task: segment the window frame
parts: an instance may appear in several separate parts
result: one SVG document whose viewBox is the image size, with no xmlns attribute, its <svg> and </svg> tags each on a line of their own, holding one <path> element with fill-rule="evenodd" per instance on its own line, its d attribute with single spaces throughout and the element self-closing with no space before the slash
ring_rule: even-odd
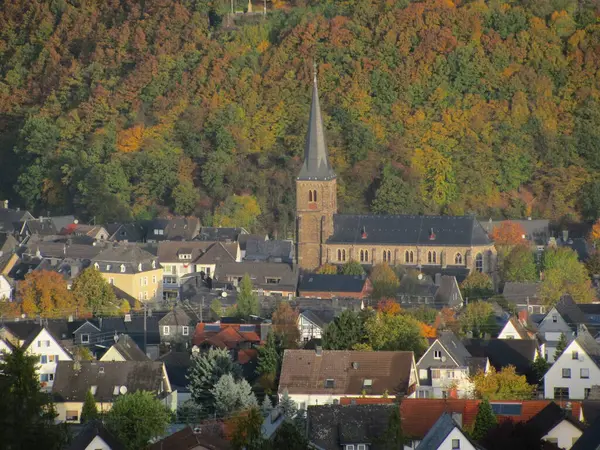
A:
<svg viewBox="0 0 600 450">
<path fill-rule="evenodd" d="M 573 350 L 571 353 L 572 360 L 578 360 L 579 358 L 578 352 L 577 350 Z"/>
<path fill-rule="evenodd" d="M 452 450 L 460 450 L 460 439 L 452 439 L 452 443 L 451 441 L 452 446 Z"/>
<path fill-rule="evenodd" d="M 433 352 L 433 356 L 435 360 L 441 360 L 442 356 L 442 351 L 440 350 L 434 350 Z"/>
<path fill-rule="evenodd" d="M 462 265 L 463 263 L 463 257 L 461 253 L 459 252 L 458 251 L 455 255 L 455 265 Z"/>
<path fill-rule="evenodd" d="M 580 379 L 589 379 L 590 377 L 590 373 L 589 368 L 580 368 Z M 583 371 L 587 371 L 587 376 L 583 376 Z"/>
<path fill-rule="evenodd" d="M 83 344 L 89 343 L 90 341 L 90 337 L 89 333 L 82 333 L 80 336 L 80 342 Z M 84 337 L 87 337 L 87 339 L 84 339 Z"/>
<path fill-rule="evenodd" d="M 476 257 L 475 255 L 475 260 L 474 264 L 475 270 L 481 273 L 485 272 L 484 271 L 484 261 L 483 254 L 481 253 L 477 253 Z"/>
<path fill-rule="evenodd" d="M 189 326 L 182 326 L 182 335 L 185 336 L 189 336 Z"/>
<path fill-rule="evenodd" d="M 163 328 L 163 335 L 166 336 L 170 336 L 170 326 L 168 325 L 164 325 Z"/>
<path fill-rule="evenodd" d="M 561 373 L 561 378 L 566 379 L 571 379 L 571 374 L 572 376 L 571 369 L 569 368 L 562 368 Z"/>
<path fill-rule="evenodd" d="M 570 391 L 569 387 L 564 387 L 560 386 L 562 387 L 554 387 L 553 391 L 553 395 L 554 399 L 567 400 L 569 399 L 570 395 Z M 566 395 L 564 396 L 559 394 L 557 397 L 557 391 L 559 390 L 564 393 L 564 391 L 566 391 Z"/>
</svg>

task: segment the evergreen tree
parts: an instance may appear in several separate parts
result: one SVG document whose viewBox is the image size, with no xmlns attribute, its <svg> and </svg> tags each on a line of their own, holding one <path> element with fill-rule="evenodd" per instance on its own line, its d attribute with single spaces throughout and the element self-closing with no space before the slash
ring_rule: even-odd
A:
<svg viewBox="0 0 600 450">
<path fill-rule="evenodd" d="M 260 311 L 258 296 L 253 290 L 253 285 L 249 275 L 245 274 L 240 282 L 239 291 L 237 298 L 237 308 L 236 313 L 238 317 L 245 318 L 251 315 L 258 315 Z"/>
<path fill-rule="evenodd" d="M 40 357 L 26 355 L 23 349 L 17 347 L 12 353 L 3 355 L 3 360 L 0 360 L 0 447 L 10 449 L 36 449 L 43 443 L 43 449 L 60 450 L 66 443 L 68 434 L 65 425 L 55 425 L 54 421 L 56 414 L 49 395 L 40 391 L 40 384 L 36 369 Z"/>
<path fill-rule="evenodd" d="M 219 299 L 215 299 L 211 302 L 210 306 L 210 310 L 211 316 L 214 320 L 218 320 L 222 317 L 223 311 L 222 303 Z"/>
<path fill-rule="evenodd" d="M 404 180 L 401 173 L 396 170 L 388 163 L 383 169 L 380 185 L 376 192 L 375 197 L 371 205 L 371 209 L 374 213 L 381 214 L 416 214 L 422 211 L 422 207 L 418 198 L 418 194 L 411 183 Z"/>
<path fill-rule="evenodd" d="M 308 442 L 302 429 L 298 428 L 294 422 L 288 420 L 284 420 L 275 433 L 271 449 L 275 450 L 279 449 L 294 450 L 308 450 L 309 448 Z"/>
<path fill-rule="evenodd" d="M 473 431 L 472 435 L 475 440 L 479 441 L 486 437 L 490 430 L 497 426 L 497 420 L 494 414 L 490 404 L 488 400 L 484 398 L 479 405 L 478 412 L 476 417 Z"/>
<path fill-rule="evenodd" d="M 269 397 L 269 395 L 265 395 L 265 396 L 261 405 L 261 411 L 263 415 L 264 416 L 268 415 L 272 411 L 273 407 L 272 403 Z"/>
<path fill-rule="evenodd" d="M 562 333 L 561 333 L 554 355 L 554 361 L 558 360 L 558 359 L 562 354 L 566 348 L 567 346 L 567 341 L 566 336 Z"/>
<path fill-rule="evenodd" d="M 274 379 L 277 375 L 280 367 L 281 359 L 276 340 L 273 332 L 269 332 L 266 343 L 258 349 L 258 355 L 257 374 L 262 375 L 271 375 Z"/>
<path fill-rule="evenodd" d="M 547 372 L 551 365 L 548 362 L 545 357 L 538 356 L 535 360 L 531 365 L 531 372 L 536 376 L 536 381 L 541 381 L 544 376 Z"/>
<path fill-rule="evenodd" d="M 258 406 L 256 398 L 252 392 L 251 387 L 245 379 L 237 380 L 230 374 L 225 374 L 220 378 L 211 391 L 214 398 L 215 411 L 219 417 L 225 417 L 239 411 Z"/>
<path fill-rule="evenodd" d="M 81 424 L 89 421 L 95 420 L 99 418 L 99 414 L 97 408 L 94 396 L 90 390 L 87 390 L 86 396 L 84 404 L 82 408 L 81 419 Z"/>
<path fill-rule="evenodd" d="M 287 389 L 285 389 L 281 400 L 278 405 L 281 409 L 284 415 L 287 419 L 292 420 L 296 416 L 298 409 L 296 402 L 289 397 L 289 393 Z"/>
<path fill-rule="evenodd" d="M 359 314 L 349 310 L 345 310 L 329 324 L 328 324 L 323 333 L 322 339 L 324 348 L 331 350 L 348 350 L 352 349 L 354 345 L 360 343 L 363 338 L 363 323 Z"/>
</svg>

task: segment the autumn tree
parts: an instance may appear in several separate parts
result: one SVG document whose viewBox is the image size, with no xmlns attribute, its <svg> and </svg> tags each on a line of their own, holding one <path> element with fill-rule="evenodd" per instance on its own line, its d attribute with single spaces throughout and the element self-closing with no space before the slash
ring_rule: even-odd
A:
<svg viewBox="0 0 600 450">
<path fill-rule="evenodd" d="M 365 272 L 361 264 L 358 262 L 354 260 L 350 260 L 342 265 L 341 268 L 341 273 L 345 275 L 350 275 L 361 276 L 365 274 Z"/>
<path fill-rule="evenodd" d="M 486 298 L 493 295 L 493 282 L 489 275 L 476 271 L 472 271 L 465 279 L 460 286 L 462 292 L 463 298 L 472 300 Z"/>
<path fill-rule="evenodd" d="M 316 271 L 317 274 L 332 275 L 334 275 L 338 273 L 338 269 L 336 265 L 328 263 L 327 263 L 318 267 Z"/>
<path fill-rule="evenodd" d="M 370 277 L 373 287 L 372 297 L 377 300 L 378 299 L 388 297 L 395 298 L 400 283 L 398 278 L 390 266 L 386 263 L 382 263 L 374 266 L 370 275 Z"/>
<path fill-rule="evenodd" d="M 422 305 L 415 308 L 411 308 L 406 310 L 406 314 L 410 315 L 419 321 L 425 324 L 430 325 L 434 324 L 438 315 L 438 311 L 432 308 Z"/>
<path fill-rule="evenodd" d="M 36 270 L 26 275 L 24 280 L 20 282 L 17 288 L 17 296 L 21 301 L 21 308 L 24 314 L 34 318 L 38 314 L 42 317 L 64 317 L 69 314 L 84 310 L 85 304 L 81 303 L 76 303 L 71 292 L 67 288 L 67 284 L 61 274 L 52 271 Z"/>
<path fill-rule="evenodd" d="M 506 282 L 531 282 L 539 280 L 538 272 L 535 261 L 534 255 L 529 247 L 522 245 L 517 245 L 510 250 L 502 259 L 502 268 L 501 266 L 503 280 Z"/>
<path fill-rule="evenodd" d="M 417 355 L 421 355 L 426 349 L 428 345 L 426 340 L 422 333 L 421 323 L 410 316 L 406 315 L 391 315 L 378 312 L 366 320 L 364 327 L 367 338 L 369 343 L 374 350 L 392 350 L 413 351 Z"/>
<path fill-rule="evenodd" d="M 593 225 L 591 231 L 589 235 L 589 240 L 595 248 L 596 248 L 600 247 L 600 219 L 598 219 Z"/>
<path fill-rule="evenodd" d="M 577 303 L 587 303 L 592 302 L 595 297 L 591 285 L 586 268 L 583 264 L 578 261 L 577 253 L 573 250 L 567 247 L 559 247 L 555 248 L 547 248 L 543 255 L 543 269 L 544 267 L 543 279 L 540 290 L 540 294 L 544 302 L 548 305 L 553 305 L 565 294 L 570 294 Z"/>
<path fill-rule="evenodd" d="M 100 272 L 93 267 L 89 267 L 80 273 L 73 282 L 72 288 L 72 292 L 78 304 L 83 305 L 94 314 L 108 314 L 117 312 L 117 300 L 114 291 L 109 283 L 105 280 Z"/>
<path fill-rule="evenodd" d="M 394 315 L 399 315 L 402 311 L 400 305 L 396 302 L 392 300 L 386 299 L 387 300 L 382 300 L 378 302 L 377 306 L 377 310 L 385 314 Z"/>
<path fill-rule="evenodd" d="M 285 302 L 281 302 L 278 307 L 274 312 L 272 316 L 272 320 L 273 332 L 279 336 L 282 342 L 283 348 L 288 349 L 293 349 L 297 347 L 300 340 L 300 331 L 298 325 L 298 320 L 299 312 L 291 307 L 289 303 Z"/>
<path fill-rule="evenodd" d="M 245 195 L 239 196 L 235 194 L 227 198 L 228 199 L 216 208 L 213 218 L 213 225 L 220 227 L 242 227 L 252 229 L 256 224 L 257 220 L 261 213 L 261 209 L 255 197 L 250 195 Z"/>
<path fill-rule="evenodd" d="M 474 375 L 473 379 L 475 396 L 482 399 L 493 400 L 527 400 L 532 399 L 537 386 L 528 384 L 525 376 L 517 374 L 514 366 L 509 365 L 497 372 L 492 366 L 486 374 L 481 370 Z"/>
<path fill-rule="evenodd" d="M 471 332 L 474 338 L 480 338 L 487 334 L 491 334 L 498 329 L 497 328 L 494 317 L 494 313 L 492 305 L 490 303 L 483 301 L 477 301 L 468 303 L 467 305 L 460 315 L 460 322 L 463 333 Z"/>
<path fill-rule="evenodd" d="M 490 233 L 490 237 L 496 246 L 507 247 L 524 244 L 526 233 L 525 229 L 519 223 L 508 220 L 493 228 Z"/>
</svg>

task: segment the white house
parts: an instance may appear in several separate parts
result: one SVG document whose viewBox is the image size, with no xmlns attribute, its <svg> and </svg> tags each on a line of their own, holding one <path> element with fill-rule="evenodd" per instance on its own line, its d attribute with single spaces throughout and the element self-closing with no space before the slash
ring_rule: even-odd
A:
<svg viewBox="0 0 600 450">
<path fill-rule="evenodd" d="M 544 378 L 544 388 L 545 398 L 552 399 L 584 399 L 588 397 L 592 386 L 597 384 L 600 379 L 600 344 L 585 330 L 574 340 L 570 343 L 560 357 L 550 368 Z"/>
<path fill-rule="evenodd" d="M 527 426 L 536 434 L 538 438 L 555 444 L 562 449 L 569 450 L 582 434 L 585 426 L 578 420 L 572 416 L 570 412 L 563 409 L 554 402 L 550 402 L 547 406 L 527 422 Z"/>
<path fill-rule="evenodd" d="M 0 360 L 2 359 L 2 355 L 5 353 L 10 354 L 8 353 L 12 353 L 12 345 L 6 340 L 0 338 Z"/>
<path fill-rule="evenodd" d="M 557 303 L 546 315 L 538 327 L 539 333 L 543 336 L 546 341 L 546 358 L 550 363 L 554 362 L 554 356 L 561 334 L 564 334 L 568 343 L 575 339 L 578 327 L 586 322 L 585 316 L 578 306 L 570 296 L 565 295 Z"/>
<path fill-rule="evenodd" d="M 326 323 L 319 314 L 310 310 L 307 310 L 300 313 L 298 317 L 298 326 L 300 333 L 301 342 L 307 342 L 313 339 L 320 339 Z"/>
<path fill-rule="evenodd" d="M 45 389 L 50 390 L 54 382 L 55 375 L 58 361 L 73 361 L 72 357 L 52 335 L 44 326 L 39 331 L 39 332 L 32 336 L 23 344 L 26 354 L 39 356 L 39 364 L 37 369 L 40 381 Z"/>
<path fill-rule="evenodd" d="M 438 420 L 415 449 L 419 450 L 478 450 L 478 447 L 472 442 L 448 413 L 444 413 Z"/>
<path fill-rule="evenodd" d="M 523 340 L 530 339 L 537 339 L 536 333 L 537 331 L 532 324 L 528 323 L 528 313 L 525 309 L 519 312 L 518 317 L 511 317 L 507 322 L 499 334 L 497 339 L 519 339 Z"/>
<path fill-rule="evenodd" d="M 12 298 L 12 287 L 7 278 L 5 275 L 0 274 L 0 301 L 7 300 L 11 300 Z"/>
</svg>

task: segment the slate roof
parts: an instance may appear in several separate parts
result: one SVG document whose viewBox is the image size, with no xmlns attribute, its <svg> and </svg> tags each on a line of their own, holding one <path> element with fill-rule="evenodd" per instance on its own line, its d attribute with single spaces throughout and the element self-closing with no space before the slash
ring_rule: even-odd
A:
<svg viewBox="0 0 600 450">
<path fill-rule="evenodd" d="M 296 297 L 289 301 L 290 305 L 294 308 L 297 308 L 301 311 L 310 310 L 314 312 L 324 311 L 325 312 L 332 311 L 336 314 L 338 314 L 345 310 L 350 310 L 355 312 L 359 312 L 363 304 L 363 300 L 356 298 L 342 298 L 322 299 L 318 299 L 310 297 Z M 273 309 L 278 306 L 274 300 L 273 303 L 266 305 Z M 272 296 L 267 298 L 271 300 L 275 299 Z"/>
<path fill-rule="evenodd" d="M 8 254 L 13 253 L 17 246 L 18 246 L 18 242 L 11 234 L 0 232 L 0 250 L 4 254 Z"/>
<path fill-rule="evenodd" d="M 191 364 L 191 354 L 187 351 L 178 352 L 170 351 L 156 359 L 164 363 L 173 390 L 183 391 L 187 391 L 188 381 L 186 377 L 189 368 Z"/>
<path fill-rule="evenodd" d="M 549 221 L 548 219 L 516 220 L 504 220 L 494 221 L 490 220 L 481 220 L 480 223 L 487 233 L 491 233 L 495 227 L 497 227 L 507 222 L 512 222 L 522 226 L 526 234 L 526 238 L 538 245 L 546 245 L 550 236 Z"/>
<path fill-rule="evenodd" d="M 491 241 L 477 220 L 470 216 L 424 216 L 402 215 L 344 215 L 336 214 L 334 218 L 334 231 L 327 243 L 379 244 L 435 246 L 473 246 L 492 245 Z M 432 229 L 435 236 L 434 240 L 430 239 Z M 366 238 L 362 238 L 363 230 L 366 234 Z"/>
<path fill-rule="evenodd" d="M 144 319 L 143 315 L 137 315 L 131 314 L 131 322 L 125 322 L 123 317 L 106 317 L 102 319 L 101 330 L 106 342 L 112 344 L 114 334 L 126 334 L 134 340 L 139 347 L 143 350 L 144 332 Z M 147 345 L 158 345 L 160 342 L 159 321 L 165 314 L 153 312 L 152 315 L 146 318 L 146 337 Z"/>
<path fill-rule="evenodd" d="M 118 340 L 113 346 L 123 357 L 127 361 L 148 361 L 149 359 L 147 355 L 143 352 L 133 339 L 126 335 L 122 334 L 118 336 Z"/>
<path fill-rule="evenodd" d="M 535 305 L 541 304 L 541 299 L 539 296 L 540 283 L 506 282 L 502 294 L 505 299 L 516 304 L 526 304 L 529 297 L 529 304 Z"/>
<path fill-rule="evenodd" d="M 459 366 L 464 367 L 468 366 L 468 360 L 472 355 L 467 349 L 456 335 L 451 331 L 442 331 L 438 333 L 437 339 L 456 362 Z"/>
<path fill-rule="evenodd" d="M 147 450 L 229 450 L 232 448 L 229 442 L 223 438 L 207 430 L 202 429 L 202 425 L 199 427 L 203 430 L 199 433 L 195 433 L 189 425 L 181 430 L 162 439 L 149 446 Z"/>
<path fill-rule="evenodd" d="M 38 218 L 36 219 L 29 219 L 24 222 L 23 227 L 27 227 L 30 233 L 30 234 L 45 235 L 55 235 L 59 233 L 54 223 L 51 219 L 47 218 Z"/>
<path fill-rule="evenodd" d="M 248 233 L 245 229 L 241 227 L 237 228 L 231 227 L 201 227 L 198 235 L 195 239 L 202 241 L 231 241 L 233 242 L 238 241 L 241 235 L 248 235 Z"/>
<path fill-rule="evenodd" d="M 425 265 L 421 267 L 421 272 L 426 275 L 430 276 L 433 279 L 435 279 L 436 274 L 440 274 L 444 277 L 454 277 L 459 284 L 466 279 L 470 272 L 470 269 L 466 267 L 450 266 L 443 268 L 439 266 L 429 266 Z"/>
<path fill-rule="evenodd" d="M 378 405 L 328 405 L 308 406 L 307 411 L 307 426 L 309 442 L 321 449 L 328 450 L 339 450 L 343 445 L 360 443 L 369 444 L 368 449 L 377 450 L 385 447 L 377 439 L 384 433 L 388 426 L 389 420 L 393 412 L 398 406 L 394 404 L 380 404 Z"/>
<path fill-rule="evenodd" d="M 315 72 L 313 83 L 312 99 L 308 127 L 305 144 L 304 160 L 302 167 L 298 176 L 298 180 L 330 180 L 337 177 L 329 162 L 328 153 L 326 142 L 325 131 L 322 119 L 318 90 L 316 73 Z"/>
<path fill-rule="evenodd" d="M 19 229 L 20 229 L 20 223 L 28 219 L 33 219 L 33 217 L 28 211 L 22 210 L 16 210 L 8 208 L 0 208 L 0 232 L 13 233 Z"/>
<path fill-rule="evenodd" d="M 109 240 L 114 241 L 120 241 L 127 240 L 130 242 L 139 242 L 143 241 L 145 233 L 144 229 L 141 225 L 133 223 L 111 223 L 105 225 L 105 229 L 106 229 L 109 235 Z"/>
<path fill-rule="evenodd" d="M 158 218 L 151 221 L 146 224 L 147 232 L 146 236 L 147 240 L 161 241 L 165 240 L 182 241 L 191 240 L 196 237 L 200 229 L 200 220 L 196 217 L 175 217 L 173 218 Z M 163 230 L 163 234 L 154 234 L 154 230 Z"/>
<path fill-rule="evenodd" d="M 331 311 L 321 311 L 303 310 L 300 314 L 317 326 L 321 329 L 324 329 L 325 326 L 330 323 L 335 319 L 335 312 L 330 310 Z"/>
<path fill-rule="evenodd" d="M 318 292 L 339 292 L 358 293 L 362 292 L 366 282 L 366 277 L 349 275 L 306 274 L 302 276 L 298 287 L 299 291 Z"/>
<path fill-rule="evenodd" d="M 575 442 L 571 448 L 571 450 L 600 450 L 600 417 L 598 419 L 585 429 L 579 439 Z"/>
<path fill-rule="evenodd" d="M 52 388 L 52 396 L 56 402 L 84 402 L 87 391 L 93 386 L 97 386 L 95 397 L 97 402 L 113 402 L 120 394 L 114 394 L 115 386 L 126 386 L 128 394 L 139 390 L 149 391 L 158 395 L 162 384 L 163 389 L 168 390 L 163 374 L 163 363 L 151 361 L 123 361 L 117 362 L 83 361 L 79 362 L 80 369 L 76 370 L 74 361 L 59 361 L 57 365 L 54 384 Z"/>
<path fill-rule="evenodd" d="M 473 356 L 480 357 L 487 357 L 491 365 L 498 370 L 508 365 L 515 365 L 516 373 L 527 376 L 529 381 L 533 381 L 537 384 L 540 380 L 532 380 L 533 374 L 531 371 L 531 364 L 535 359 L 537 348 L 537 340 L 505 339 L 465 339 L 463 342 L 466 348 Z"/>
<path fill-rule="evenodd" d="M 575 340 L 579 345 L 586 353 L 595 363 L 600 368 L 600 345 L 592 336 L 589 332 L 585 331 L 580 333 Z"/>
<path fill-rule="evenodd" d="M 237 243 L 228 243 L 216 242 L 207 249 L 204 253 L 200 255 L 196 262 L 199 264 L 216 264 L 230 262 L 236 262 L 236 257 L 238 245 Z"/>
<path fill-rule="evenodd" d="M 273 291 L 281 290 L 296 291 L 298 276 L 298 270 L 297 266 L 288 264 L 263 262 L 258 263 L 250 262 L 240 262 L 238 263 L 232 262 L 230 263 L 221 263 L 216 266 L 214 278 L 217 281 L 223 282 L 227 281 L 228 277 L 238 278 L 248 274 L 251 278 L 255 289 L 261 288 Z M 266 277 L 280 278 L 279 284 L 266 284 Z"/>
<path fill-rule="evenodd" d="M 263 261 L 280 262 L 293 263 L 293 258 L 294 242 L 290 240 L 248 240 L 246 243 L 246 251 L 244 259 L 251 261 Z"/>
<path fill-rule="evenodd" d="M 77 434 L 71 444 L 65 450 L 87 450 L 95 437 L 99 437 L 109 446 L 110 450 L 125 450 L 126 448 L 121 442 L 106 429 L 101 420 L 95 420 L 85 424 L 84 428 Z"/>
<path fill-rule="evenodd" d="M 237 239 L 241 250 L 245 251 L 246 249 L 247 243 L 252 240 L 255 241 L 264 241 L 268 239 L 268 235 L 250 234 L 239 234 Z"/>
<path fill-rule="evenodd" d="M 161 268 L 155 256 L 136 245 L 122 245 L 116 244 L 111 247 L 105 249 L 92 259 L 93 264 L 98 264 L 98 270 L 104 273 L 124 273 L 131 274 L 154 270 Z M 120 266 L 125 265 L 125 272 L 122 272 Z M 142 265 L 140 270 L 139 265 Z"/>
<path fill-rule="evenodd" d="M 582 423 L 577 420 L 569 413 L 554 402 L 551 402 L 535 416 L 527 422 L 527 426 L 533 430 L 540 439 L 551 431 L 555 427 L 564 420 L 566 420 L 576 427 L 583 431 L 584 427 Z"/>
<path fill-rule="evenodd" d="M 460 428 L 456 422 L 452 418 L 450 414 L 444 413 L 436 422 L 418 445 L 419 450 L 438 450 L 449 434 L 456 428 Z M 481 448 L 470 440 L 466 434 L 462 433 L 465 438 L 476 448 Z"/>
<path fill-rule="evenodd" d="M 60 231 L 61 230 L 69 225 L 74 223 L 76 219 L 73 215 L 66 215 L 62 216 L 52 216 L 47 218 L 52 221 L 56 230 Z"/>
<path fill-rule="evenodd" d="M 382 395 L 386 390 L 390 396 L 399 395 L 407 395 L 410 389 L 409 382 L 411 371 L 413 367 L 413 352 L 387 351 L 370 352 L 323 350 L 320 357 L 315 351 L 305 350 L 285 350 L 282 363 L 282 367 L 279 385 L 279 393 L 283 393 L 287 389 L 290 394 L 320 394 L 343 395 L 360 395 L 364 388 L 364 379 L 372 379 L 372 386 L 369 393 L 373 395 Z M 334 379 L 334 388 L 324 387 L 327 379 Z M 358 368 L 354 368 L 353 363 L 358 363 Z"/>
<path fill-rule="evenodd" d="M 158 244 L 158 249 L 157 254 L 161 263 L 193 263 L 215 243 L 212 241 L 193 241 L 189 242 L 173 241 L 163 241 Z M 179 258 L 179 255 L 184 253 L 182 249 L 186 249 L 192 256 L 190 260 L 183 260 Z"/>
<path fill-rule="evenodd" d="M 173 310 L 167 313 L 163 318 L 159 320 L 159 325 L 162 326 L 166 325 L 173 326 L 178 326 L 180 325 L 185 326 L 189 326 L 191 322 L 189 315 L 180 307 L 176 306 Z"/>
<path fill-rule="evenodd" d="M 100 246 L 80 244 L 69 244 L 61 242 L 55 242 L 39 241 L 28 243 L 24 254 L 28 255 L 51 258 L 57 258 L 61 259 L 69 257 L 69 258 L 90 260 L 96 257 L 103 251 L 104 247 Z"/>
<path fill-rule="evenodd" d="M 586 423 L 590 424 L 596 422 L 597 419 L 600 418 L 600 399 L 589 399 L 582 402 L 582 411 L 583 419 Z"/>
</svg>

